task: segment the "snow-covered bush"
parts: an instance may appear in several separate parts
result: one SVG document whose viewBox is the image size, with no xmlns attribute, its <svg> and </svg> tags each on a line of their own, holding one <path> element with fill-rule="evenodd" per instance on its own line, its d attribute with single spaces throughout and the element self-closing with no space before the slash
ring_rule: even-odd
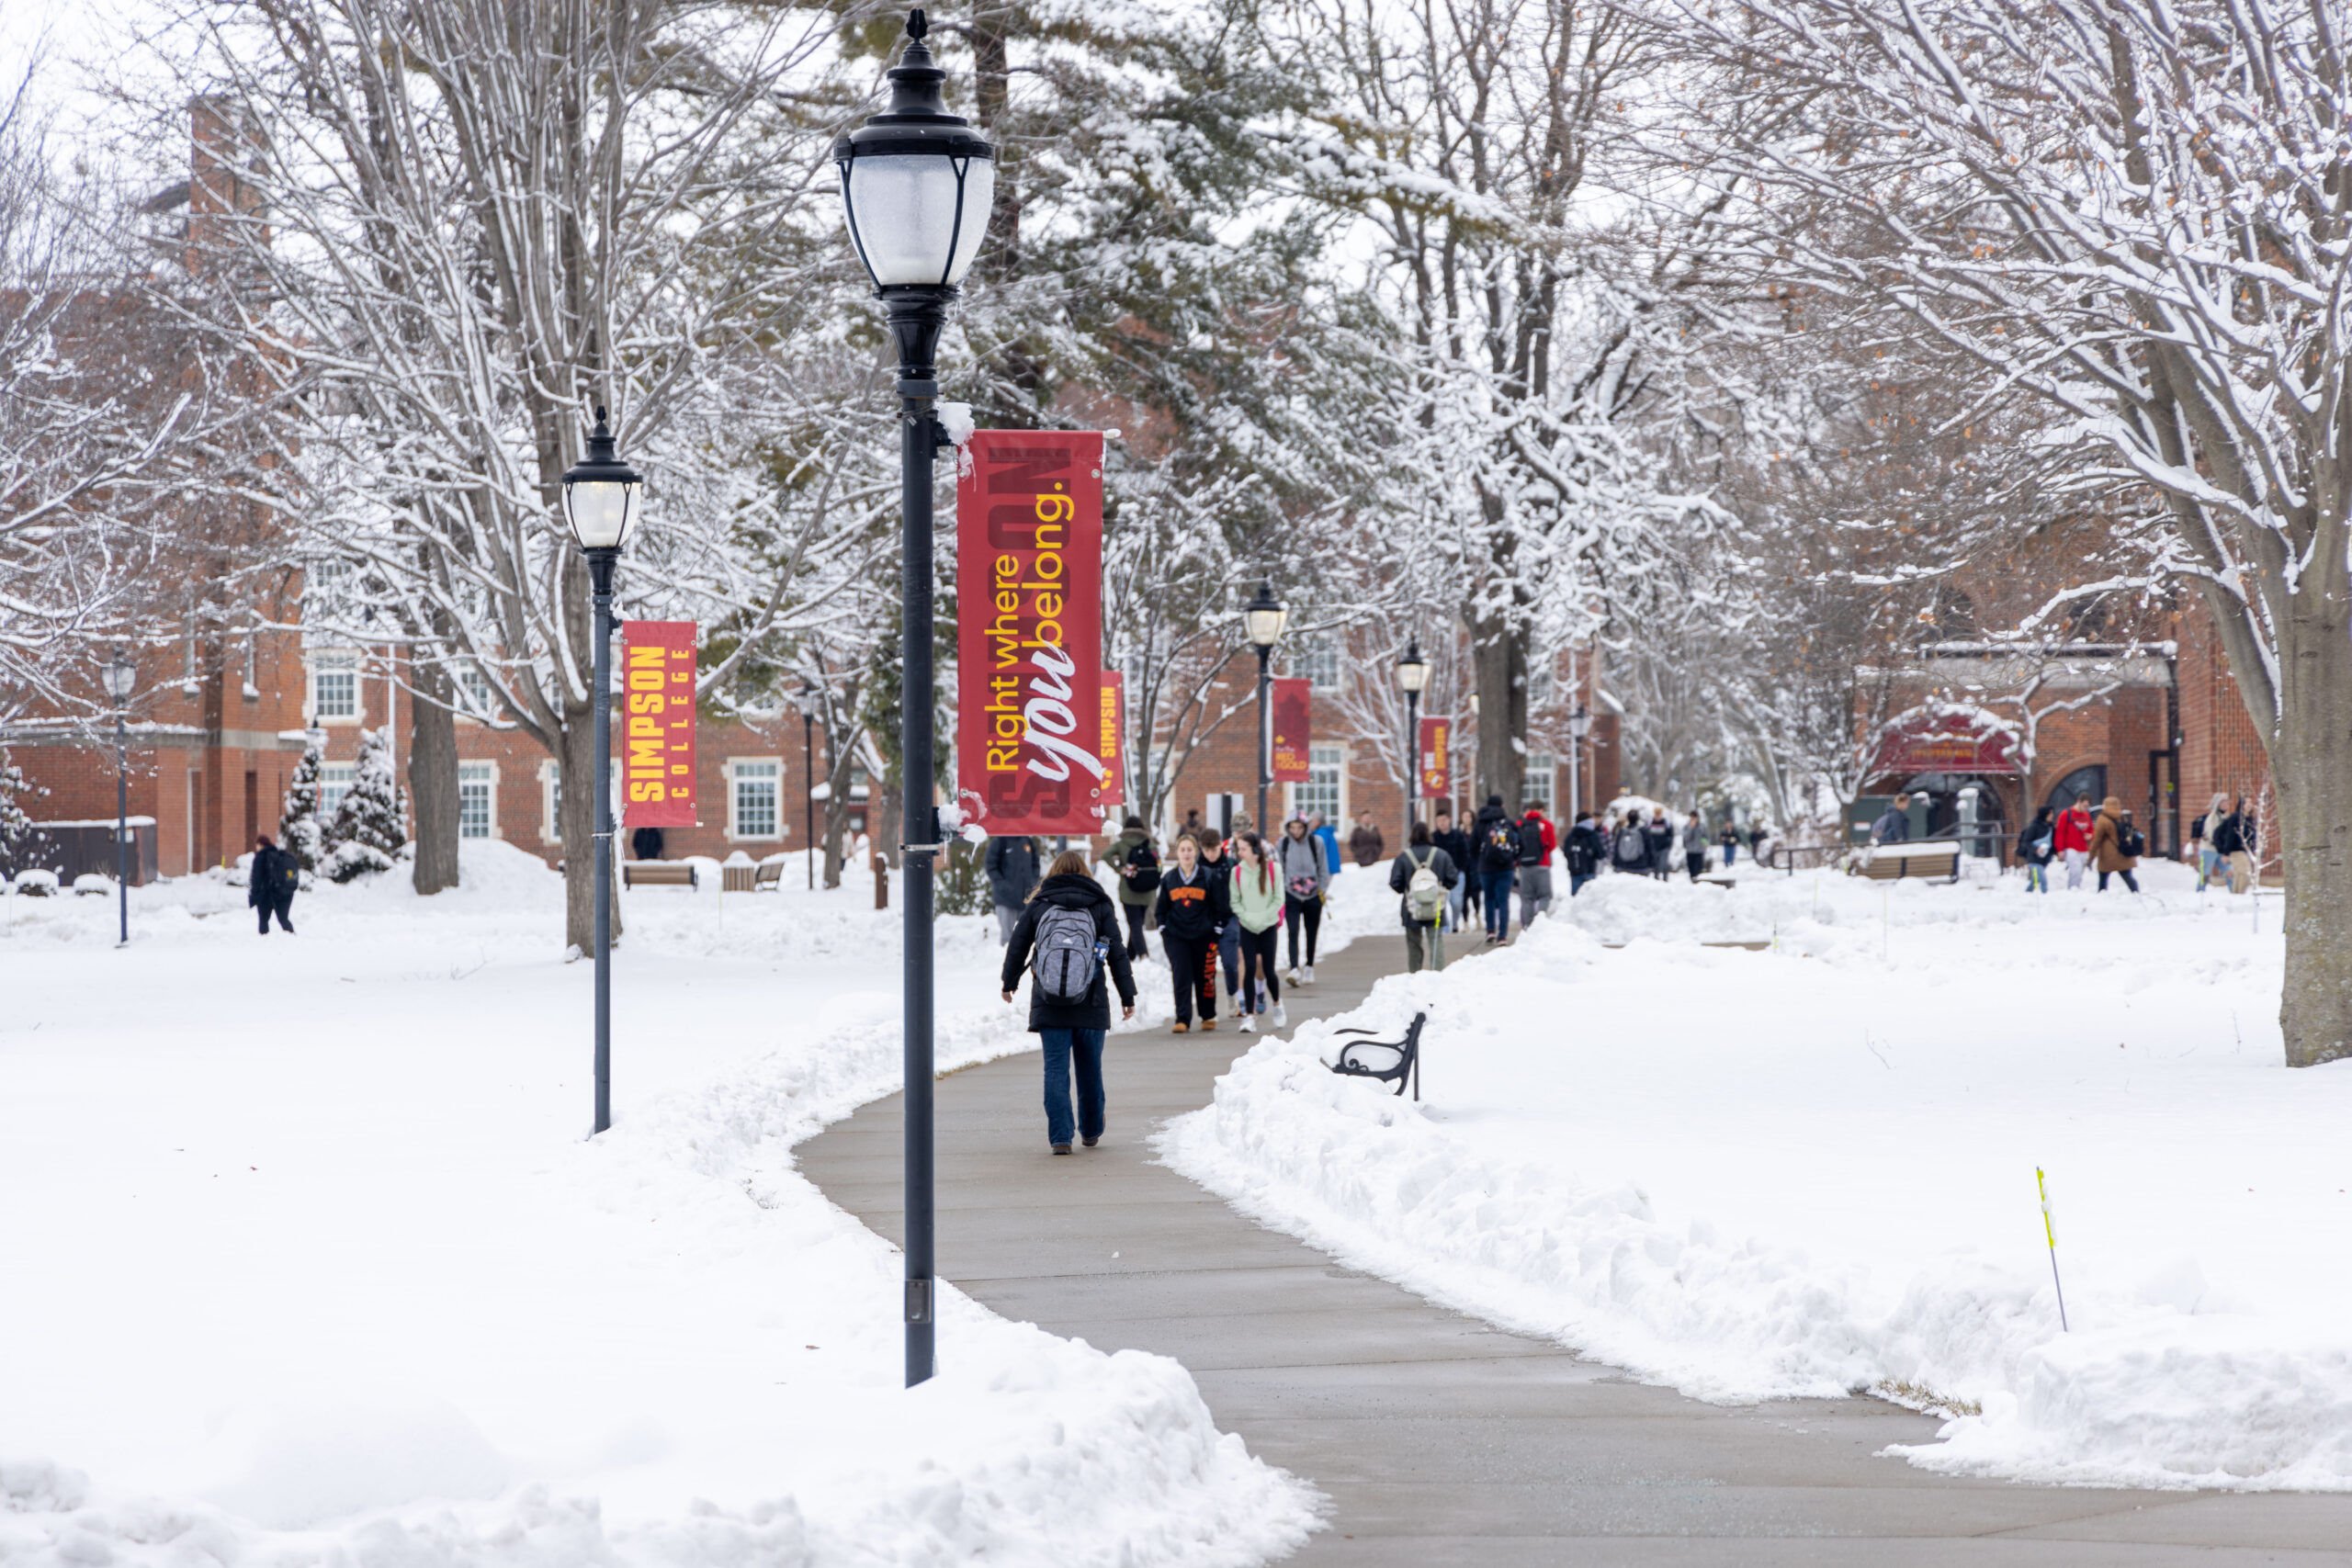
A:
<svg viewBox="0 0 2352 1568">
<path fill-rule="evenodd" d="M 329 848 L 325 823 L 319 818 L 324 732 L 313 730 L 308 732 L 305 749 L 292 776 L 283 803 L 278 839 L 279 846 L 295 855 L 304 872 L 319 872 Z"/>
<path fill-rule="evenodd" d="M 390 869 L 407 843 L 408 798 L 395 778 L 388 733 L 379 730 L 363 730 L 353 784 L 341 801 L 328 837 L 330 847 L 322 863 L 325 874 L 337 883 L 347 883 L 361 875 Z"/>
<path fill-rule="evenodd" d="M 30 897 L 51 897 L 58 893 L 59 880 L 55 873 L 42 869 L 29 869 L 17 873 L 13 883 L 15 893 Z"/>
</svg>

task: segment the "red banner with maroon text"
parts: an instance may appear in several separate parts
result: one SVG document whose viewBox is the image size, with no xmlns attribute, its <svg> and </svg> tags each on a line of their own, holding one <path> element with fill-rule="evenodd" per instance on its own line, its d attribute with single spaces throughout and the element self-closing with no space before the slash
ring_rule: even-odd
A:
<svg viewBox="0 0 2352 1568">
<path fill-rule="evenodd" d="M 957 727 L 958 802 L 966 819 L 993 835 L 1091 834 L 1100 829 L 1105 791 L 1101 744 L 1102 434 L 1091 432 L 978 431 L 960 451 L 957 497 L 959 711 Z"/>
<path fill-rule="evenodd" d="M 1270 747 L 1272 783 L 1305 783 L 1310 779 L 1311 681 L 1304 678 L 1286 678 L 1271 681 L 1272 738 Z"/>
<path fill-rule="evenodd" d="M 1123 674 L 1107 671 L 1102 673 L 1102 755 L 1103 788 L 1101 805 L 1106 809 L 1125 804 L 1124 778 L 1125 732 L 1125 720 Z"/>
<path fill-rule="evenodd" d="M 620 735 L 624 827 L 691 827 L 696 825 L 695 710 L 696 624 L 693 621 L 630 621 L 624 622 Z"/>
<path fill-rule="evenodd" d="M 1442 716 L 1427 716 L 1419 718 L 1416 765 L 1421 799 L 1449 799 L 1453 794 L 1450 769 L 1451 718 Z"/>
</svg>

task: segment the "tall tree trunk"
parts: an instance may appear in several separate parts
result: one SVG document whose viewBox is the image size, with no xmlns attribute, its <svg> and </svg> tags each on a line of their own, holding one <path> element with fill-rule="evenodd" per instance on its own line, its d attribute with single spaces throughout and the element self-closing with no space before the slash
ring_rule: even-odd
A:
<svg viewBox="0 0 2352 1568">
<path fill-rule="evenodd" d="M 849 797 L 850 781 L 858 749 L 855 731 L 846 738 L 846 743 L 836 747 L 831 731 L 828 731 L 829 756 L 831 760 L 824 817 L 824 863 L 823 886 L 829 889 L 839 888 L 845 855 L 848 818 L 854 804 Z M 869 824 L 875 820 L 875 806 L 869 790 L 868 811 Z"/>
<path fill-rule="evenodd" d="M 428 896 L 459 885 L 459 791 L 454 715 L 448 705 L 453 694 L 447 671 L 436 659 L 412 667 L 416 691 L 411 701 L 412 723 L 407 768 L 414 821 L 413 880 L 416 893 Z"/>
<path fill-rule="evenodd" d="M 1525 783 L 1527 716 L 1527 654 L 1524 627 L 1513 627 L 1506 615 L 1472 620 L 1473 660 L 1479 704 L 1477 718 L 1477 789 L 1501 796 L 1506 808 L 1516 817 Z M 1484 804 L 1483 794 L 1473 804 Z"/>
<path fill-rule="evenodd" d="M 2286 888 L 2285 970 L 2280 1017 L 2288 1066 L 2304 1067 L 2352 1056 L 2352 653 L 2346 653 L 2352 616 L 2347 615 L 2347 530 L 2344 514 L 2352 484 L 2340 481 L 2324 491 L 2312 558 L 2279 624 L 2281 717 L 2269 751 L 2278 806 L 2278 839 Z"/>
</svg>

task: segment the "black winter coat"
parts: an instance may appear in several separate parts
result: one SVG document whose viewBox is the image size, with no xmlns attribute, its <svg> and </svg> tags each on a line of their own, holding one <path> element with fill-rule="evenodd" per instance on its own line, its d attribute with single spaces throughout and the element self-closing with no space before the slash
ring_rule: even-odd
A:
<svg viewBox="0 0 2352 1568">
<path fill-rule="evenodd" d="M 1570 829 L 1563 845 L 1563 852 L 1568 874 L 1573 879 L 1594 876 L 1608 853 L 1599 829 L 1588 824 L 1580 823 Z"/>
<path fill-rule="evenodd" d="M 1026 837 L 991 837 L 984 857 L 984 868 L 989 886 L 992 904 L 1001 908 L 1019 908 L 1039 884 L 1042 872 L 1042 863 L 1035 839 Z"/>
<path fill-rule="evenodd" d="M 1028 1028 L 1033 1032 L 1047 1029 L 1109 1029 L 1111 1020 L 1105 975 L 1115 984 L 1124 1007 L 1135 1004 L 1136 990 L 1114 902 L 1091 874 L 1065 874 L 1046 878 L 1035 897 L 1024 908 L 1005 951 L 1001 990 L 1016 991 L 1025 974 L 1042 913 L 1049 908 L 1076 909 L 1091 913 L 1104 963 L 1082 1003 L 1065 1003 L 1044 998 L 1032 979 Z"/>
<path fill-rule="evenodd" d="M 1466 831 L 1457 829 L 1432 833 L 1432 845 L 1444 852 L 1458 870 L 1465 871 L 1475 864 L 1470 836 Z"/>
<path fill-rule="evenodd" d="M 299 878 L 299 861 L 291 852 L 281 848 L 255 851 L 249 871 L 248 908 L 261 908 L 266 903 L 291 902 Z M 288 880 L 290 871 L 295 880 Z"/>
<path fill-rule="evenodd" d="M 1159 928 L 1187 941 L 1207 941 L 1217 937 L 1231 919 L 1229 867 L 1196 862 L 1190 883 L 1184 880 L 1180 865 L 1172 860 L 1164 866 L 1155 909 Z"/>
</svg>

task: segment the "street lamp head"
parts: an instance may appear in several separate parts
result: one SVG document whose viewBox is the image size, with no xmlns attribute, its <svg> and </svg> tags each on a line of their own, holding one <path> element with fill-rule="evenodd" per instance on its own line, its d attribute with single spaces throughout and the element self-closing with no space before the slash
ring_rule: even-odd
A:
<svg viewBox="0 0 2352 1568">
<path fill-rule="evenodd" d="M 1257 595 L 1244 606 L 1245 626 L 1250 641 L 1261 649 L 1269 649 L 1281 640 L 1287 615 L 1286 605 L 1275 597 L 1270 581 L 1261 581 Z"/>
<path fill-rule="evenodd" d="M 136 667 L 123 650 L 117 648 L 102 671 L 104 687 L 113 703 L 119 706 L 128 699 L 135 686 L 137 671 Z"/>
<path fill-rule="evenodd" d="M 1581 704 L 1568 720 L 1568 728 L 1573 739 L 1580 742 L 1588 737 L 1592 722 L 1590 715 Z"/>
<path fill-rule="evenodd" d="M 583 550 L 617 550 L 632 521 L 642 486 L 642 477 L 616 456 L 615 438 L 608 428 L 606 409 L 601 405 L 595 408 L 596 424 L 588 440 L 587 456 L 565 473 L 562 479 L 565 513 L 575 540 Z"/>
<path fill-rule="evenodd" d="M 993 198 L 993 147 L 962 118 L 947 113 L 941 90 L 947 73 L 936 65 L 923 39 L 929 28 L 922 9 L 914 9 L 905 24 L 909 42 L 899 65 L 887 72 L 893 96 L 888 111 L 870 117 L 863 127 L 836 140 L 833 150 L 850 236 L 877 291 L 903 287 L 949 290 L 967 274 L 985 235 Z"/>
<path fill-rule="evenodd" d="M 1418 694 L 1425 689 L 1430 667 L 1419 652 L 1417 638 L 1410 638 L 1407 649 L 1397 661 L 1396 671 L 1399 687 L 1408 694 Z"/>
</svg>

